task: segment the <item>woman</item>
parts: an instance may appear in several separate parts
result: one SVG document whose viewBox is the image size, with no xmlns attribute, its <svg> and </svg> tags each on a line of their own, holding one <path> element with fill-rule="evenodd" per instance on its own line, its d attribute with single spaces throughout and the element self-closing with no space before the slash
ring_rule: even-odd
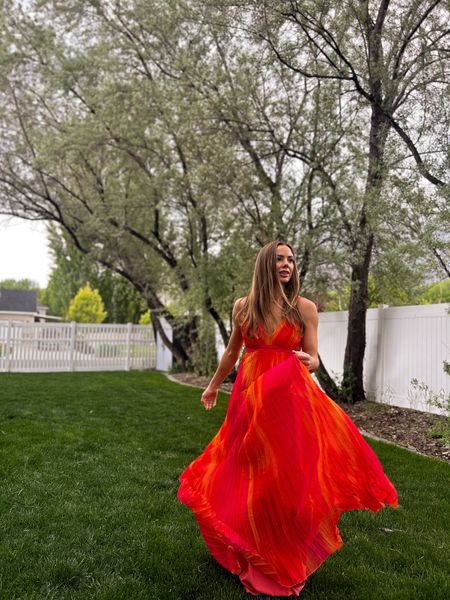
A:
<svg viewBox="0 0 450 600">
<path fill-rule="evenodd" d="M 299 278 L 291 245 L 275 240 L 263 247 L 257 255 L 251 289 L 247 297 L 238 299 L 233 308 L 233 331 L 217 370 L 200 400 L 207 411 L 215 406 L 219 387 L 238 359 L 243 343 L 245 350 L 232 391 L 225 419 L 220 429 L 201 455 L 188 466 L 180 477 L 179 500 L 191 508 L 210 552 L 221 565 L 239 577 L 247 592 L 254 595 L 262 593 L 277 596 L 298 596 L 308 577 L 331 554 L 340 548 L 343 543 L 336 525 L 342 510 L 369 509 L 376 512 L 385 505 L 398 506 L 397 492 L 385 474 L 376 456 L 347 414 L 321 390 L 310 374 L 318 368 L 317 337 L 318 316 L 315 304 L 299 295 Z"/>
</svg>

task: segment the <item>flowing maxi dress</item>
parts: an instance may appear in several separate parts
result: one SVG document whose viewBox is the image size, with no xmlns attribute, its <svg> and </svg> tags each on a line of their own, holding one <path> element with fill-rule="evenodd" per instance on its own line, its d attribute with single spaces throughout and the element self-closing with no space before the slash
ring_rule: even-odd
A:
<svg viewBox="0 0 450 600">
<path fill-rule="evenodd" d="M 344 545 L 336 525 L 343 510 L 367 509 L 376 512 L 386 505 L 398 507 L 397 491 L 385 473 L 377 457 L 347 414 L 321 390 L 307 369 L 293 352 L 301 347 L 301 338 L 297 328 L 284 319 L 271 336 L 260 326 L 257 338 L 248 338 L 242 326 L 245 352 L 240 363 L 223 424 L 206 448 L 181 474 L 177 498 L 192 510 L 209 551 L 222 566 L 238 576 L 246 591 L 253 595 L 298 596 L 309 576 L 333 553 Z"/>
</svg>

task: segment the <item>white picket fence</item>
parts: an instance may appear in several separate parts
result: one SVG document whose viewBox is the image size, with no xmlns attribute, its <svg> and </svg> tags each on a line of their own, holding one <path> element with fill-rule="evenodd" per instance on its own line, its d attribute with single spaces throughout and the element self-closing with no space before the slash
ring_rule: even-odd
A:
<svg viewBox="0 0 450 600">
<path fill-rule="evenodd" d="M 114 324 L 39 323 L 0 321 L 0 372 L 33 372 L 121 370 L 157 368 L 157 351 L 152 325 Z"/>
</svg>

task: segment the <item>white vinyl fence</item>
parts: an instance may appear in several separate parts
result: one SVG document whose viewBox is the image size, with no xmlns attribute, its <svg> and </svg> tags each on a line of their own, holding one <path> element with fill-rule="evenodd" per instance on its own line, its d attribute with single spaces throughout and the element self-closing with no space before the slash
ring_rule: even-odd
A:
<svg viewBox="0 0 450 600">
<path fill-rule="evenodd" d="M 436 413 L 442 413 L 439 409 L 427 403 L 427 399 L 434 395 L 442 400 L 450 395 L 450 376 L 443 371 L 443 361 L 450 361 L 450 317 L 447 304 L 392 307 L 381 305 L 377 308 L 368 310 L 366 321 L 367 338 L 364 362 L 364 385 L 369 399 L 391 405 Z M 347 331 L 348 311 L 319 313 L 319 352 L 325 366 L 332 376 L 341 379 Z"/>
<path fill-rule="evenodd" d="M 368 398 L 377 402 L 429 412 L 438 413 L 443 412 L 432 405 L 427 404 L 427 399 L 434 395 L 443 400 L 450 395 L 450 376 L 443 371 L 443 361 L 450 361 L 450 317 L 447 304 L 391 307 L 384 305 L 367 311 L 366 326 L 367 337 L 364 364 L 364 383 Z M 330 374 L 337 382 L 341 380 L 347 332 L 348 311 L 319 313 L 318 348 L 323 363 Z M 220 334 L 216 328 L 216 345 L 218 356 L 222 355 L 224 347 Z M 418 380 L 415 386 L 412 380 Z"/>
<path fill-rule="evenodd" d="M 157 361 L 157 351 L 152 325 L 112 324 L 40 323 L 31 323 L 0 321 L 0 372 L 37 372 L 125 370 L 135 369 L 167 368 L 167 353 L 158 353 L 161 360 Z"/>
</svg>

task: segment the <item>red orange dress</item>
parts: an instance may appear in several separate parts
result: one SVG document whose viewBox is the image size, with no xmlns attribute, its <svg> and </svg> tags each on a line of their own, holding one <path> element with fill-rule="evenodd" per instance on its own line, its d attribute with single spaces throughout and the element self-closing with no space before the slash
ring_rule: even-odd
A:
<svg viewBox="0 0 450 600">
<path fill-rule="evenodd" d="M 398 495 L 375 454 L 346 413 L 320 389 L 307 369 L 292 351 L 301 348 L 301 339 L 296 327 L 284 319 L 271 336 L 261 328 L 257 338 L 248 338 L 243 327 L 243 336 L 246 350 L 240 363 L 224 422 L 204 451 L 181 473 L 178 499 L 193 511 L 209 551 L 221 565 L 239 577 L 247 592 L 254 595 L 261 593 L 276 596 L 298 596 L 308 577 L 330 555 L 344 545 L 336 525 L 343 510 L 366 509 L 376 512 L 386 505 L 398 507 Z"/>
</svg>

